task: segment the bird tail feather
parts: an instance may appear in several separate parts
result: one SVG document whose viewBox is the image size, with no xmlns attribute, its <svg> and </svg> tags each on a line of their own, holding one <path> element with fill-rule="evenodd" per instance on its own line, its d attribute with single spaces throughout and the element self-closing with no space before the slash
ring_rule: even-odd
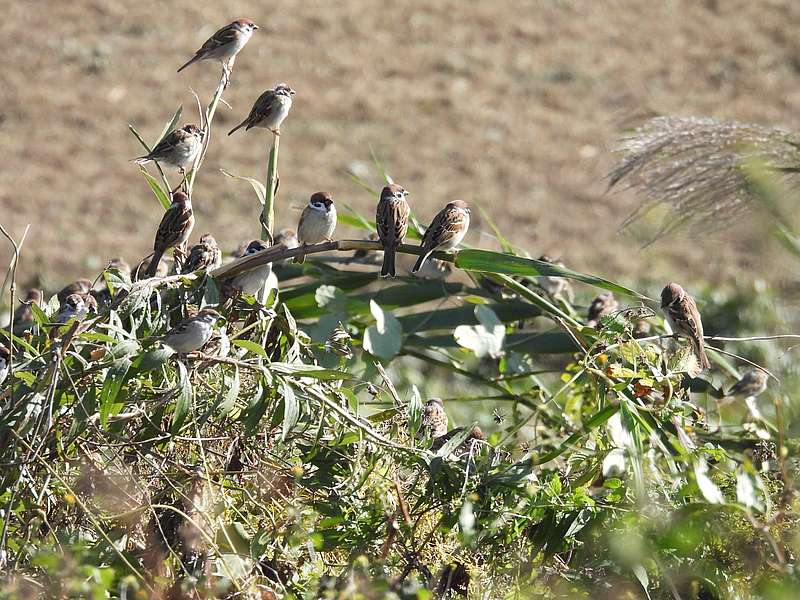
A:
<svg viewBox="0 0 800 600">
<path fill-rule="evenodd" d="M 239 124 L 229 131 L 227 135 L 229 136 L 247 124 L 247 119 Z"/>
<path fill-rule="evenodd" d="M 381 277 L 396 277 L 395 264 L 395 248 L 391 247 L 384 248 L 384 254 L 381 272 Z"/>
<path fill-rule="evenodd" d="M 199 60 L 201 58 L 197 55 L 193 57 L 178 69 L 177 70 L 178 73 Z"/>
<path fill-rule="evenodd" d="M 432 250 L 426 252 L 419 257 L 412 269 L 412 273 L 416 273 L 421 269 L 425 262 L 430 256 L 432 254 Z"/>
</svg>

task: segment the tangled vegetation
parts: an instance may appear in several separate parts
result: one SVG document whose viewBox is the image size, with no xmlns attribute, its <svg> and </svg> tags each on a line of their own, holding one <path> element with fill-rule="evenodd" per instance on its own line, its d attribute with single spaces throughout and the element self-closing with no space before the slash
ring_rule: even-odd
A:
<svg viewBox="0 0 800 600">
<path fill-rule="evenodd" d="M 503 253 L 467 248 L 453 254 L 434 254 L 460 274 L 450 280 L 403 277 L 382 284 L 372 259 L 375 242 L 351 239 L 310 248 L 303 266 L 283 261 L 293 252 L 279 245 L 213 271 L 134 280 L 113 266 L 94 283 L 106 300 L 95 315 L 59 323 L 59 298 L 31 305 L 33 320 L 24 330 L 2 332 L 14 354 L 0 397 L 0 481 L 2 596 L 10 598 L 449 598 L 796 598 L 800 589 L 797 573 L 796 409 L 775 380 L 794 390 L 795 372 L 778 361 L 779 340 L 753 339 L 771 314 L 777 327 L 782 321 L 760 288 L 733 299 L 709 295 L 701 305 L 708 332 L 741 336 L 709 341 L 714 370 L 701 376 L 687 344 L 665 334 L 655 301 L 627 287 L 526 256 L 497 234 Z M 223 318 L 203 350 L 177 355 L 160 339 L 172 326 L 206 305 L 216 307 Z M 776 371 L 765 401 L 722 403 L 744 364 L 740 352 Z M 259 298 L 229 293 L 229 276 L 271 262 L 280 284 Z M 265 184 L 247 177 L 262 206 L 262 236 L 272 238 L 279 138 L 274 137 Z M 451 414 L 450 432 L 433 440 L 423 421 L 426 401 L 440 395 Z M 227 80 L 223 79 L 208 108 L 201 110 L 206 145 L 182 186 L 190 193 L 208 141 L 214 112 Z M 162 204 L 169 203 L 169 183 L 145 172 L 148 184 Z M 607 309 L 587 315 L 580 308 L 602 289 Z M 371 233 L 371 220 L 353 213 L 338 222 Z M 574 301 L 571 283 L 585 284 Z M 361 251 L 341 261 L 341 251 Z"/>
</svg>

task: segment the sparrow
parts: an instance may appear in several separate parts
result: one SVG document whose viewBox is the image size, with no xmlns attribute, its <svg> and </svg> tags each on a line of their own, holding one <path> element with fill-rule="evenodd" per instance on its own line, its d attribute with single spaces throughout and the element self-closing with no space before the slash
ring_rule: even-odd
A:
<svg viewBox="0 0 800 600">
<path fill-rule="evenodd" d="M 633 337 L 637 339 L 647 337 L 650 335 L 651 327 L 649 322 L 643 319 L 642 319 L 635 322 L 632 331 Z"/>
<path fill-rule="evenodd" d="M 82 294 L 88 293 L 93 288 L 92 282 L 85 278 L 81 278 L 71 283 L 64 287 L 57 293 L 57 297 L 60 303 L 63 304 L 67 297 L 75 293 Z"/>
<path fill-rule="evenodd" d="M 263 288 L 272 271 L 271 263 L 269 263 L 231 278 L 230 285 L 244 295 L 255 295 Z M 249 242 L 243 256 L 248 256 L 267 249 L 270 246 L 264 241 L 256 239 Z"/>
<path fill-rule="evenodd" d="M 210 59 L 217 60 L 221 63 L 226 81 L 226 87 L 229 78 L 231 69 L 236 56 L 244 47 L 250 39 L 254 31 L 260 28 L 253 21 L 247 18 L 241 18 L 223 27 L 217 31 L 197 50 L 192 58 L 177 70 L 177 73 L 197 62 Z"/>
<path fill-rule="evenodd" d="M 274 239 L 274 245 L 280 245 L 287 249 L 293 249 L 299 247 L 299 242 L 297 234 L 295 230 L 290 228 L 284 228 L 278 232 Z M 287 261 L 284 260 L 274 262 L 273 264 L 282 264 Z"/>
<path fill-rule="evenodd" d="M 618 304 L 612 292 L 603 292 L 596 297 L 592 302 L 587 313 L 587 325 L 591 327 L 596 327 L 600 322 L 602 318 L 618 309 Z"/>
<path fill-rule="evenodd" d="M 124 278 L 131 279 L 131 269 L 128 263 L 123 259 L 119 257 L 116 257 L 109 260 L 105 270 L 116 269 Z"/>
<path fill-rule="evenodd" d="M 688 338 L 703 370 L 711 367 L 704 349 L 704 338 L 701 317 L 695 302 L 678 283 L 670 283 L 661 291 L 661 307 L 672 330 L 674 335 Z"/>
<path fill-rule="evenodd" d="M 177 352 L 183 354 L 199 350 L 209 341 L 212 336 L 214 324 L 221 316 L 215 309 L 205 308 L 197 312 L 197 314 L 186 319 L 172 329 L 162 338 L 162 342 Z"/>
<path fill-rule="evenodd" d="M 156 271 L 155 274 L 156 277 L 165 277 L 169 274 L 170 268 L 169 264 L 163 256 L 159 261 L 155 262 L 147 258 L 142 260 L 133 271 L 133 279 L 137 281 L 150 277 L 145 273 L 149 272 L 150 266 L 151 264 L 155 264 Z"/>
<path fill-rule="evenodd" d="M 43 294 L 41 290 L 35 289 L 29 289 L 25 298 L 18 307 L 14 310 L 14 334 L 19 336 L 28 331 L 34 326 L 35 322 L 34 314 L 31 305 L 35 304 L 40 307 L 43 300 Z"/>
<path fill-rule="evenodd" d="M 383 188 L 376 211 L 376 224 L 378 235 L 384 251 L 383 265 L 381 271 L 381 277 L 395 277 L 396 273 L 395 266 L 395 255 L 397 247 L 402 243 L 407 233 L 410 209 L 406 199 L 408 192 L 397 184 L 390 184 Z"/>
<path fill-rule="evenodd" d="M 739 381 L 733 385 L 726 395 L 729 396 L 746 398 L 758 396 L 766 390 L 768 377 L 766 373 L 759 369 L 751 369 L 746 371 Z"/>
<path fill-rule="evenodd" d="M 82 320 L 91 313 L 97 314 L 98 306 L 96 300 L 89 292 L 84 293 L 74 293 L 70 295 L 63 301 L 55 319 L 55 323 L 62 324 L 68 323 L 71 319 Z"/>
<path fill-rule="evenodd" d="M 296 230 L 289 228 L 284 228 L 279 231 L 274 240 L 275 245 L 282 245 L 287 249 L 297 248 L 300 244 Z"/>
<path fill-rule="evenodd" d="M 211 271 L 219 267 L 222 263 L 221 252 L 215 239 L 210 233 L 202 235 L 198 243 L 192 246 L 181 271 L 182 274 L 192 273 L 199 270 Z"/>
<path fill-rule="evenodd" d="M 564 298 L 569 300 L 572 296 L 572 292 L 569 280 L 563 277 L 551 276 L 542 276 L 537 280 L 542 289 L 552 297 L 557 297 Z M 537 260 L 552 264 L 559 267 L 566 267 L 563 261 L 551 258 L 546 253 Z"/>
<path fill-rule="evenodd" d="M 474 441 L 486 442 L 487 438 L 478 425 L 474 425 L 471 429 L 469 434 L 462 444 L 454 451 L 458 454 L 464 454 L 470 452 Z M 464 431 L 465 427 L 457 427 L 434 439 L 431 450 L 435 451 L 439 449 L 452 438 Z"/>
<path fill-rule="evenodd" d="M 195 125 L 188 124 L 181 128 L 173 130 L 165 137 L 146 155 L 137 158 L 133 161 L 140 165 L 152 161 L 169 165 L 178 169 L 181 173 L 185 172 L 186 167 L 192 164 L 201 149 L 205 132 Z"/>
<path fill-rule="evenodd" d="M 445 411 L 441 398 L 431 398 L 424 404 L 421 426 L 417 436 L 421 438 L 426 436 L 431 439 L 436 439 L 447 434 L 448 430 L 448 417 Z"/>
<path fill-rule="evenodd" d="M 188 195 L 181 191 L 177 191 L 172 194 L 172 203 L 163 216 L 157 231 L 154 242 L 154 251 L 149 263 L 146 275 L 152 278 L 156 273 L 161 257 L 170 248 L 181 246 L 187 241 L 194 226 L 194 218 L 191 201 Z"/>
<path fill-rule="evenodd" d="M 311 197 L 308 204 L 301 214 L 297 230 L 298 242 L 304 247 L 308 245 L 330 240 L 337 223 L 337 215 L 332 196 L 329 192 L 316 192 Z M 301 254 L 295 257 L 294 262 L 302 264 L 305 260 L 305 254 Z"/>
<path fill-rule="evenodd" d="M 465 236 L 469 228 L 470 220 L 470 210 L 466 202 L 462 200 L 456 200 L 447 204 L 435 217 L 425 232 L 420 246 L 423 250 L 423 254 L 418 259 L 412 269 L 412 273 L 418 272 L 430 255 L 436 250 L 450 251 L 456 248 Z"/>
<path fill-rule="evenodd" d="M 267 129 L 276 135 L 280 135 L 279 130 L 280 125 L 288 115 L 292 105 L 292 96 L 296 93 L 286 83 L 278 83 L 274 89 L 270 89 L 261 94 L 255 102 L 248 116 L 228 133 L 229 136 L 242 127 L 248 130 L 254 127 Z"/>
<path fill-rule="evenodd" d="M 4 382 L 7 376 L 10 369 L 10 351 L 2 344 L 0 344 L 0 385 Z"/>
</svg>

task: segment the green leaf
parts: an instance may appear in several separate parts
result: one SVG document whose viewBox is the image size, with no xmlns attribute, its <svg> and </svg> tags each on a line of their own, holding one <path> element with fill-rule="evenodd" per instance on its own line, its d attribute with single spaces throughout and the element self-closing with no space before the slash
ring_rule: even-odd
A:
<svg viewBox="0 0 800 600">
<path fill-rule="evenodd" d="M 180 430 L 184 423 L 191 407 L 192 391 L 192 385 L 185 366 L 182 362 L 178 362 L 178 395 L 176 401 L 171 428 L 171 433 L 176 433 Z"/>
<path fill-rule="evenodd" d="M 221 417 L 227 416 L 233 409 L 240 390 L 240 380 L 238 366 L 234 366 L 234 373 L 219 409 L 219 413 Z"/>
<path fill-rule="evenodd" d="M 263 358 L 268 358 L 267 353 L 263 346 L 255 342 L 250 340 L 240 339 L 234 339 L 231 343 L 235 346 L 242 348 L 259 356 Z"/>
<path fill-rule="evenodd" d="M 475 315 L 479 322 L 477 326 L 459 325 L 454 332 L 454 338 L 459 345 L 470 350 L 479 358 L 490 356 L 496 359 L 502 352 L 505 335 L 505 327 L 494 312 L 488 307 L 484 305 L 476 305 L 474 311 Z"/>
<path fill-rule="evenodd" d="M 421 424 L 423 411 L 423 404 L 419 390 L 416 385 L 412 385 L 411 396 L 409 402 L 408 415 L 409 413 L 408 423 L 410 435 L 413 438 L 416 434 Z"/>
<path fill-rule="evenodd" d="M 556 276 L 568 278 L 617 293 L 634 297 L 643 300 L 652 300 L 633 290 L 602 278 L 584 274 L 567 269 L 548 262 L 479 249 L 465 249 L 456 254 L 455 264 L 458 268 L 469 271 L 510 275 L 537 277 L 544 276 Z"/>
<path fill-rule="evenodd" d="M 397 355 L 402 347 L 402 328 L 398 320 L 389 312 L 384 311 L 375 301 L 371 300 L 370 305 L 371 312 L 376 321 L 375 325 L 368 327 L 364 334 L 363 346 L 366 351 L 379 358 L 390 359 Z"/>
<path fill-rule="evenodd" d="M 147 352 L 139 356 L 134 362 L 133 366 L 135 370 L 144 372 L 157 368 L 166 363 L 170 356 L 174 355 L 174 350 L 166 346 L 164 346 Z"/>
<path fill-rule="evenodd" d="M 170 207 L 171 203 L 169 196 L 161 187 L 158 181 L 151 175 L 147 171 L 144 166 L 140 166 L 140 170 L 154 194 L 164 210 L 166 210 Z"/>
<path fill-rule="evenodd" d="M 179 105 L 174 114 L 171 120 L 166 124 L 161 133 L 157 141 L 153 146 L 154 147 L 158 145 L 162 141 L 163 141 L 168 134 L 177 127 L 182 115 L 182 105 Z"/>
<path fill-rule="evenodd" d="M 292 363 L 274 362 L 269 365 L 270 370 L 278 374 L 289 375 L 297 377 L 306 377 L 325 381 L 330 380 L 341 380 L 356 379 L 347 372 L 299 363 L 296 364 Z"/>
<path fill-rule="evenodd" d="M 701 493 L 707 502 L 714 504 L 721 504 L 725 502 L 725 498 L 720 490 L 711 480 L 706 473 L 708 468 L 705 462 L 696 462 L 694 469 L 695 479 Z"/>
<path fill-rule="evenodd" d="M 264 184 L 257 180 L 251 177 L 235 175 L 223 169 L 219 170 L 226 176 L 233 179 L 244 181 L 250 184 L 255 192 L 261 205 L 265 205 L 266 192 L 266 188 Z"/>
<path fill-rule="evenodd" d="M 114 362 L 107 372 L 101 393 L 99 409 L 100 409 L 100 420 L 103 427 L 106 427 L 117 397 L 125 381 L 126 376 L 131 365 L 131 360 L 126 357 Z"/>
<path fill-rule="evenodd" d="M 284 406 L 284 413 L 282 427 L 282 434 L 281 439 L 285 440 L 287 436 L 297 423 L 299 418 L 299 404 L 293 389 L 288 383 L 282 382 L 281 386 L 283 394 Z"/>
</svg>

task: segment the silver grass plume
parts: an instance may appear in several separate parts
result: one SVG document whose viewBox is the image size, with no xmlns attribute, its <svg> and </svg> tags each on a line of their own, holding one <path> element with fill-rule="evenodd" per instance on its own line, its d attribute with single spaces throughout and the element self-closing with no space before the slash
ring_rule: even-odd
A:
<svg viewBox="0 0 800 600">
<path fill-rule="evenodd" d="M 648 121 L 622 140 L 617 151 L 623 158 L 609 175 L 609 190 L 626 179 L 625 189 L 632 189 L 642 195 L 641 205 L 623 222 L 622 229 L 631 225 L 656 206 L 661 205 L 668 210 L 668 214 L 651 242 L 685 225 L 695 234 L 720 229 L 754 209 L 762 199 L 754 182 L 752 167 L 759 167 L 767 174 L 776 174 L 787 183 L 783 192 L 797 186 L 800 169 L 800 136 L 788 131 L 733 121 L 719 121 L 711 118 L 683 117 L 658 117 Z"/>
</svg>

